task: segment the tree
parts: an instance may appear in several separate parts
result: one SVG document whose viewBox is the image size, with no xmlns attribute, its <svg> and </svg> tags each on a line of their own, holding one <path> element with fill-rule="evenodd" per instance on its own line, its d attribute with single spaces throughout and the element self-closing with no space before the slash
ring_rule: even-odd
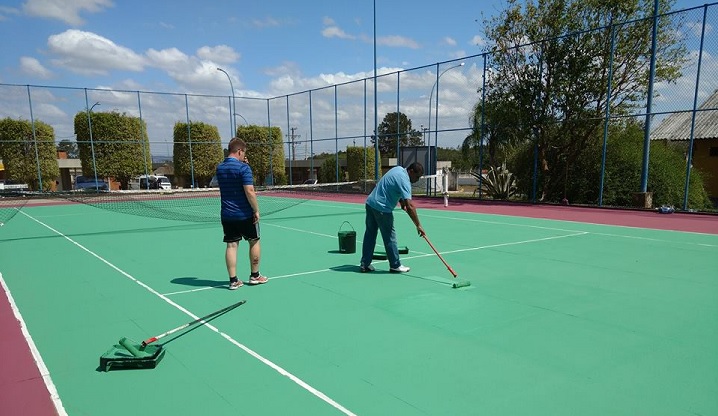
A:
<svg viewBox="0 0 718 416">
<path fill-rule="evenodd" d="M 473 127 L 472 132 L 464 141 L 461 146 L 462 152 L 472 163 L 469 169 L 476 169 L 479 165 L 479 159 L 483 153 L 484 160 L 481 166 L 486 169 L 497 168 L 506 161 L 507 156 L 513 147 L 525 141 L 525 137 L 521 133 L 527 130 L 516 124 L 510 102 L 499 100 L 483 104 L 480 100 L 474 107 L 470 120 Z"/>
<path fill-rule="evenodd" d="M 510 137 L 533 141 L 542 175 L 541 200 L 561 197 L 564 182 L 569 179 L 570 168 L 597 133 L 602 131 L 607 105 L 612 116 L 627 115 L 641 105 L 647 96 L 651 56 L 653 2 L 637 0 L 618 0 L 609 2 L 602 0 L 507 0 L 507 7 L 502 13 L 486 22 L 486 34 L 493 46 L 490 51 L 491 73 L 487 79 L 486 100 L 512 118 L 495 120 L 502 125 L 498 130 Z M 669 82 L 677 79 L 686 57 L 686 48 L 676 34 L 679 22 L 666 15 L 658 20 L 655 82 Z M 673 0 L 661 0 L 659 13 L 668 12 L 673 4 Z M 609 74 L 611 74 L 611 100 L 607 97 Z M 565 170 L 553 169 L 560 161 L 564 162 Z M 614 50 L 611 55 L 612 37 Z"/>
<path fill-rule="evenodd" d="M 379 153 L 387 157 L 397 157 L 397 140 L 400 140 L 400 146 L 419 146 L 423 145 L 422 136 L 420 132 L 412 128 L 411 120 L 403 113 L 392 112 L 385 115 L 384 119 L 379 125 L 377 130 L 379 139 Z M 370 141 L 374 144 L 376 139 L 373 136 Z"/>
<path fill-rule="evenodd" d="M 348 146 L 346 154 L 348 177 L 349 181 L 368 180 L 375 180 L 375 154 L 374 149 L 355 146 Z"/>
<path fill-rule="evenodd" d="M 59 176 L 59 169 L 54 142 L 54 131 L 52 127 L 41 121 L 35 121 L 33 125 L 29 120 L 0 119 L 0 157 L 3 161 L 8 179 L 28 184 L 30 190 L 50 190 Z"/>
<path fill-rule="evenodd" d="M 79 154 L 78 148 L 76 142 L 71 141 L 66 139 L 63 139 L 58 143 L 57 148 L 57 152 L 65 152 L 67 155 L 67 157 L 73 159 L 78 158 Z"/>
<path fill-rule="evenodd" d="M 74 130 L 77 137 L 77 142 L 83 175 L 90 177 L 112 178 L 120 182 L 121 189 L 128 189 L 129 180 L 133 177 L 142 174 L 151 173 L 152 167 L 148 136 L 145 122 L 139 118 L 115 111 L 111 112 L 91 112 L 79 111 L 74 118 Z"/>
<path fill-rule="evenodd" d="M 285 164 L 284 151 L 282 139 L 282 133 L 280 127 L 267 127 L 252 125 L 247 126 L 240 126 L 237 130 L 237 137 L 243 139 L 247 144 L 247 156 L 254 175 L 255 185 L 279 185 L 288 183 L 285 170 Z"/>
<path fill-rule="evenodd" d="M 187 123 L 177 122 L 174 127 L 173 137 L 174 143 L 174 166 L 175 174 L 183 183 L 192 186 L 192 178 L 195 186 L 202 187 L 207 186 L 216 172 L 216 167 L 224 158 L 224 154 L 219 133 L 216 126 L 200 122 L 189 122 L 189 130 Z"/>
</svg>

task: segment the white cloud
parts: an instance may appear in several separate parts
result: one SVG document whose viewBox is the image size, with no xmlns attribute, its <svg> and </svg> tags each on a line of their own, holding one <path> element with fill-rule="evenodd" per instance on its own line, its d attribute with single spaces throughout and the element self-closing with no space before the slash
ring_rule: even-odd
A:
<svg viewBox="0 0 718 416">
<path fill-rule="evenodd" d="M 445 44 L 452 46 L 458 45 L 457 44 L 456 40 L 450 37 L 445 37 L 443 40 Z"/>
<path fill-rule="evenodd" d="M 52 60 L 54 65 L 65 68 L 80 74 L 105 74 L 111 70 L 141 71 L 145 65 L 144 58 L 130 49 L 116 44 L 110 40 L 91 32 L 70 29 L 62 33 L 50 36 L 48 40 L 49 52 L 57 57 Z"/>
<path fill-rule="evenodd" d="M 240 54 L 231 47 L 226 45 L 219 45 L 214 47 L 204 46 L 197 50 L 197 56 L 201 59 L 216 62 L 214 63 L 225 64 L 233 63 L 239 60 Z"/>
<path fill-rule="evenodd" d="M 20 58 L 20 67 L 23 73 L 31 76 L 43 79 L 47 79 L 52 76 L 52 72 L 43 66 L 37 59 L 30 57 L 24 56 Z"/>
<path fill-rule="evenodd" d="M 486 45 L 486 41 L 481 36 L 477 35 L 473 37 L 470 42 L 471 45 L 480 46 L 484 46 Z"/>
<path fill-rule="evenodd" d="M 420 47 L 417 42 L 409 38 L 403 36 L 393 35 L 391 36 L 377 37 L 377 44 L 384 46 L 395 47 L 407 47 L 413 49 L 417 49 Z"/>
<path fill-rule="evenodd" d="M 326 26 L 335 26 L 336 24 L 335 20 L 330 17 L 325 17 L 327 16 L 323 17 L 323 24 Z"/>
<path fill-rule="evenodd" d="M 357 38 L 356 37 L 345 32 L 340 28 L 336 26 L 330 26 L 325 28 L 321 32 L 322 36 L 329 38 L 337 37 L 343 39 L 348 39 L 352 40 Z"/>
<path fill-rule="evenodd" d="M 177 70 L 188 66 L 190 62 L 190 57 L 175 47 L 161 50 L 149 49 L 146 53 L 149 63 L 153 66 L 169 71 Z"/>
<path fill-rule="evenodd" d="M 278 27 L 281 25 L 280 21 L 271 17 L 266 17 L 263 19 L 252 19 L 251 23 L 253 27 L 261 28 L 274 27 Z"/>
<path fill-rule="evenodd" d="M 3 21 L 8 19 L 7 15 L 19 15 L 20 13 L 18 9 L 10 7 L 4 6 L 0 6 L 0 21 Z"/>
<path fill-rule="evenodd" d="M 106 8 L 115 6 L 111 0 L 74 0 L 70 1 L 62 0 L 27 0 L 22 6 L 24 12 L 29 15 L 39 17 L 59 20 L 74 26 L 81 25 L 85 22 L 80 16 L 80 12 L 87 12 L 94 13 L 99 12 Z"/>
</svg>

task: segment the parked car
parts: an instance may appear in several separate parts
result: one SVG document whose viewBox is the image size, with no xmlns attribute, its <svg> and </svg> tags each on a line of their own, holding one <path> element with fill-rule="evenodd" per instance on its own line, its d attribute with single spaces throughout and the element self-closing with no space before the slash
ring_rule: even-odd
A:
<svg viewBox="0 0 718 416">
<path fill-rule="evenodd" d="M 108 191 L 109 189 L 109 184 L 103 180 L 98 178 L 96 182 L 95 177 L 77 176 L 75 179 L 74 189 L 77 190 L 94 190 L 92 189 Z"/>
<path fill-rule="evenodd" d="M 134 190 L 158 189 L 162 189 L 166 190 L 173 189 L 170 180 L 166 176 L 160 175 L 140 175 L 130 180 L 129 185 L 129 189 Z"/>
</svg>

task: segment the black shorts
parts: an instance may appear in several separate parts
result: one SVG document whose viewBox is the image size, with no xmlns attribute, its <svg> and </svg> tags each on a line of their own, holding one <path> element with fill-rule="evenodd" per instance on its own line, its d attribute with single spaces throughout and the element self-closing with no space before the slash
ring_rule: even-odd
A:
<svg viewBox="0 0 718 416">
<path fill-rule="evenodd" d="M 253 218 L 243 220 L 223 220 L 221 221 L 224 233 L 224 237 L 223 241 L 226 243 L 239 241 L 243 239 L 250 241 L 253 240 L 260 240 L 260 235 L 259 224 L 253 224 Z"/>
</svg>

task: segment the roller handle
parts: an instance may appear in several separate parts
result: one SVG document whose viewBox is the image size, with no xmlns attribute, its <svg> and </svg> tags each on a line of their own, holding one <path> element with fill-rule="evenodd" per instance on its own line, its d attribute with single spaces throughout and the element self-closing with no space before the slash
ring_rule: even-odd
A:
<svg viewBox="0 0 718 416">
<path fill-rule="evenodd" d="M 206 320 L 220 314 L 225 313 L 245 303 L 247 300 L 243 300 L 234 304 L 211 313 L 207 315 L 168 331 L 145 340 L 141 344 L 141 348 L 144 348 L 148 345 L 166 336 L 170 335 L 186 328 L 192 325 Z"/>
<path fill-rule="evenodd" d="M 427 242 L 432 249 L 442 262 L 447 268 L 455 279 L 458 275 L 451 267 L 443 258 L 426 236 L 427 235 L 423 235 L 423 237 Z"/>
</svg>

